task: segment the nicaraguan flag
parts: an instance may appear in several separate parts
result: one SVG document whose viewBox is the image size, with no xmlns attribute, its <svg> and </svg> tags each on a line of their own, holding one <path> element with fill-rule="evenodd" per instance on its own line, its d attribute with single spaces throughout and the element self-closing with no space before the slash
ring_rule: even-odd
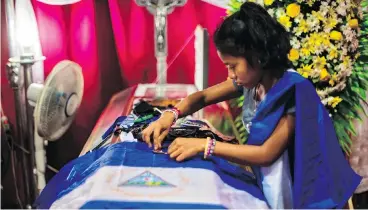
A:
<svg viewBox="0 0 368 210">
<path fill-rule="evenodd" d="M 190 160 L 180 163 L 170 159 L 168 155 L 153 153 L 144 142 L 123 142 L 93 151 L 70 162 L 49 182 L 35 203 L 37 208 L 61 208 L 65 209 L 84 208 L 96 208 L 100 209 L 107 208 L 168 208 L 172 209 L 183 208 L 210 208 L 214 209 L 223 208 L 251 209 L 260 208 L 268 208 L 267 203 L 252 174 L 237 166 L 233 165 L 222 159 L 214 157 L 210 160 L 203 160 L 201 154 Z"/>
</svg>

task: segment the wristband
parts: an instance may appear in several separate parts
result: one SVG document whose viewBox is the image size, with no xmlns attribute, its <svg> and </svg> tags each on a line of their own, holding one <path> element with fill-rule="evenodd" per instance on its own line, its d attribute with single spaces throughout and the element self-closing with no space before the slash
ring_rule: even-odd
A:
<svg viewBox="0 0 368 210">
<path fill-rule="evenodd" d="M 204 154 L 204 159 L 207 159 L 208 147 L 210 139 L 210 137 L 207 137 L 205 145 Z"/>
<path fill-rule="evenodd" d="M 214 139 L 212 139 L 208 137 L 206 143 L 206 145 L 204 155 L 204 159 L 206 159 L 212 156 L 213 154 L 216 143 L 216 140 Z"/>
<path fill-rule="evenodd" d="M 174 107 L 171 109 L 176 111 L 178 115 L 177 116 L 179 120 L 181 113 L 181 112 L 178 108 Z"/>
<path fill-rule="evenodd" d="M 172 108 L 174 109 L 168 109 L 163 111 L 162 114 L 166 112 L 170 112 L 174 114 L 174 119 L 173 124 L 178 120 L 180 115 L 180 111 L 176 108 Z"/>
</svg>

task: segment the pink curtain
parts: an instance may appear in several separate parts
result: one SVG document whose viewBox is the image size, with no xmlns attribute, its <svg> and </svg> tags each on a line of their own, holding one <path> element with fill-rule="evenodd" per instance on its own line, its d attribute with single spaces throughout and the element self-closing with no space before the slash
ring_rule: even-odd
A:
<svg viewBox="0 0 368 210">
<path fill-rule="evenodd" d="M 189 1 L 182 7 L 177 7 L 168 17 L 168 55 L 167 62 L 172 64 L 168 69 L 167 75 L 169 83 L 194 83 L 194 70 L 195 66 L 194 51 L 194 39 L 188 44 L 175 60 L 174 59 L 185 43 L 193 34 L 196 27 L 199 24 L 208 29 L 211 39 L 210 43 L 209 84 L 212 85 L 222 81 L 226 78 L 227 73 L 223 65 L 217 56 L 216 50 L 212 40 L 213 33 L 217 26 L 225 15 L 225 10 L 202 1 L 197 0 Z M 147 83 L 154 82 L 156 78 L 156 61 L 154 55 L 154 35 L 153 16 L 148 12 L 146 8 L 139 6 L 133 1 L 109 0 L 110 13 L 118 56 L 123 78 L 129 78 L 128 85 L 133 85 L 139 83 Z"/>
</svg>

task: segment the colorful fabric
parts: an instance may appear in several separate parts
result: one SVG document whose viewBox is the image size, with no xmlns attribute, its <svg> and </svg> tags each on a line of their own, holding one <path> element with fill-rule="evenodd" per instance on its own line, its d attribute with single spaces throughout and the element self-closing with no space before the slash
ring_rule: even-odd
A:
<svg viewBox="0 0 368 210">
<path fill-rule="evenodd" d="M 247 143 L 253 145 L 262 145 L 273 132 L 280 118 L 284 115 L 287 103 L 289 99 L 295 96 L 296 118 L 295 139 L 292 150 L 294 158 L 293 164 L 293 208 L 342 208 L 348 200 L 361 181 L 361 177 L 356 174 L 349 165 L 339 145 L 333 123 L 311 83 L 296 72 L 287 71 L 283 76 L 269 91 L 266 98 L 259 104 L 256 114 L 251 122 L 250 132 Z M 262 175 L 260 171 L 260 167 L 252 167 L 253 171 L 257 178 L 258 184 L 262 189 Z"/>
<path fill-rule="evenodd" d="M 202 160 L 203 154 L 199 154 L 192 159 L 181 163 L 171 159 L 166 155 L 152 153 L 151 149 L 144 143 L 138 142 L 122 142 L 91 152 L 72 161 L 62 168 L 46 186 L 35 203 L 36 208 L 61 208 L 65 209 L 88 208 L 96 208 L 100 209 L 107 208 L 123 209 L 132 208 L 161 208 L 178 209 L 191 208 L 200 209 L 204 208 L 219 209 L 229 208 L 244 209 L 268 209 L 267 203 L 253 176 L 241 168 L 230 164 L 221 158 L 214 157 L 208 161 Z"/>
</svg>

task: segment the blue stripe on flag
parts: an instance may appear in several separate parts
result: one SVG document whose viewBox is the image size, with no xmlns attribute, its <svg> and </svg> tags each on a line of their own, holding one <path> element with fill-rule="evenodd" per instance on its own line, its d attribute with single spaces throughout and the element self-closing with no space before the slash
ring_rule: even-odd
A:
<svg viewBox="0 0 368 210">
<path fill-rule="evenodd" d="M 108 201 L 90 201 L 85 204 L 80 208 L 83 209 L 135 209 L 139 208 L 140 209 L 144 208 L 155 209 L 227 209 L 223 207 L 218 205 L 204 204 L 197 204 L 175 203 L 170 203 L 138 202 L 130 202 Z"/>
</svg>

